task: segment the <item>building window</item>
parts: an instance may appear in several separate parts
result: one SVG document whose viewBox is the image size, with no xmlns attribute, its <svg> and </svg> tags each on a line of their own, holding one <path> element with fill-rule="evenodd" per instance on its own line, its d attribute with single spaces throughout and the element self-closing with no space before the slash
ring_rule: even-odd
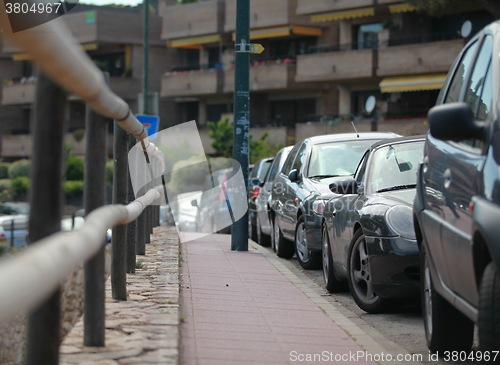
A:
<svg viewBox="0 0 500 365">
<path fill-rule="evenodd" d="M 378 34 L 383 28 L 382 23 L 375 23 L 371 24 L 364 24 L 359 26 L 357 30 L 356 49 L 371 49 L 378 48 Z"/>
</svg>

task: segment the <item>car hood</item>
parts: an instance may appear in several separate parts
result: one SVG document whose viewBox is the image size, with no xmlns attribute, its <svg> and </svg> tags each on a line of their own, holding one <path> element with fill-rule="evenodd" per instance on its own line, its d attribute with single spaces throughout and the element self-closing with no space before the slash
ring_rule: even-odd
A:
<svg viewBox="0 0 500 365">
<path fill-rule="evenodd" d="M 396 205 L 398 204 L 412 206 L 416 192 L 416 188 L 412 188 L 408 189 L 400 190 L 378 193 L 374 194 L 370 204 Z"/>
<path fill-rule="evenodd" d="M 315 191 L 319 194 L 317 195 L 326 196 L 330 196 L 334 194 L 329 190 L 329 185 L 334 182 L 334 181 L 340 179 L 337 177 L 331 177 L 333 178 L 313 179 L 307 179 L 308 184 L 310 191 Z"/>
</svg>

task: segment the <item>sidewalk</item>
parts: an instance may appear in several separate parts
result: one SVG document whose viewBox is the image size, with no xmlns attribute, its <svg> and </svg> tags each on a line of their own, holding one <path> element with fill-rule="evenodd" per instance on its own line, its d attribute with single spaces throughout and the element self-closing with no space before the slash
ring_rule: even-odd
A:
<svg viewBox="0 0 500 365">
<path fill-rule="evenodd" d="M 108 279 L 106 309 L 106 348 L 87 348 L 82 345 L 83 332 L 81 319 L 65 340 L 61 349 L 61 364 L 139 365 L 158 364 L 206 365 L 232 364 L 397 364 L 396 355 L 408 353 L 387 340 L 369 336 L 367 326 L 355 316 L 348 317 L 323 297 L 325 291 L 305 278 L 303 273 L 290 271 L 284 261 L 271 252 L 249 240 L 249 252 L 235 252 L 230 250 L 230 235 L 212 235 L 182 244 L 182 251 L 179 258 L 179 242 L 176 230 L 171 227 L 156 227 L 151 243 L 146 245 L 146 255 L 137 257 L 141 267 L 127 277 L 129 296 L 128 301 L 116 301 L 110 298 L 111 288 Z M 393 356 L 393 361 L 382 361 L 381 354 Z"/>
</svg>

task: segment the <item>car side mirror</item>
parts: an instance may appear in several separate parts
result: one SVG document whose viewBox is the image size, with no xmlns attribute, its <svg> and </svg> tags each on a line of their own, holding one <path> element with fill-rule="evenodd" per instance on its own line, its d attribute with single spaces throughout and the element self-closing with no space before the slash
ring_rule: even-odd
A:
<svg viewBox="0 0 500 365">
<path fill-rule="evenodd" d="M 191 206 L 199 208 L 198 207 L 198 203 L 196 199 L 195 199 L 191 201 Z"/>
<path fill-rule="evenodd" d="M 250 181 L 250 186 L 261 186 L 261 182 L 259 178 L 252 178 Z"/>
<path fill-rule="evenodd" d="M 357 184 L 356 180 L 354 178 L 351 177 L 337 180 L 329 185 L 329 190 L 336 194 L 356 194 L 358 193 Z"/>
<path fill-rule="evenodd" d="M 455 102 L 436 106 L 430 109 L 428 113 L 428 120 L 430 128 L 430 134 L 434 137 L 441 140 L 448 140 L 457 142 L 469 139 L 482 139 L 484 136 L 484 126 L 475 122 L 475 117 L 469 105 L 463 102 Z"/>
<path fill-rule="evenodd" d="M 297 169 L 292 169 L 294 170 L 291 170 L 288 176 L 288 177 L 290 181 L 295 183 L 298 182 L 299 178 L 299 174 Z"/>
</svg>

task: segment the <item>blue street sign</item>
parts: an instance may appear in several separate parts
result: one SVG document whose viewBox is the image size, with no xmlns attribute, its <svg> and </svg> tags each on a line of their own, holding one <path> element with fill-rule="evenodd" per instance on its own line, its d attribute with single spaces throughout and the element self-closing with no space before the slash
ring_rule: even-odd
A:
<svg viewBox="0 0 500 365">
<path fill-rule="evenodd" d="M 159 116 L 153 115 L 136 115 L 137 120 L 143 124 L 148 133 L 148 136 L 150 136 L 157 133 L 159 129 Z"/>
</svg>

